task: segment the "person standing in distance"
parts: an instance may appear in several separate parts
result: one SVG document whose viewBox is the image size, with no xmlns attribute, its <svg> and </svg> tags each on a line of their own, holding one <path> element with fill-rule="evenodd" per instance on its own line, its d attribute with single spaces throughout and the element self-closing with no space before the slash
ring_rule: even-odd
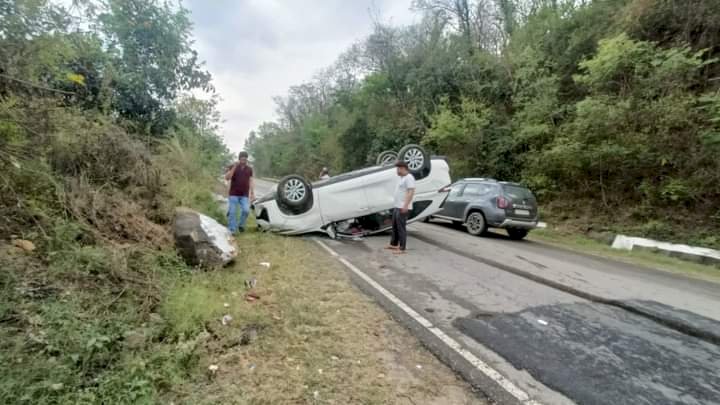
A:
<svg viewBox="0 0 720 405">
<path fill-rule="evenodd" d="M 390 244 L 385 248 L 393 251 L 398 254 L 402 254 L 406 253 L 406 246 L 407 234 L 406 227 L 409 211 L 413 209 L 412 202 L 415 191 L 415 178 L 409 171 L 407 163 L 403 161 L 398 161 L 395 165 L 397 169 L 397 173 L 400 178 L 394 194 L 394 206 L 392 220 L 392 235 Z"/>
<path fill-rule="evenodd" d="M 243 151 L 238 154 L 238 161 L 234 163 L 225 175 L 225 179 L 230 182 L 228 216 L 228 227 L 231 233 L 244 232 L 246 221 L 249 214 L 250 206 L 250 201 L 255 199 L 254 192 L 253 169 L 247 164 L 248 158 L 248 153 Z M 240 220 L 238 224 L 237 210 L 240 206 Z"/>
<path fill-rule="evenodd" d="M 323 167 L 320 174 L 319 179 L 322 180 L 326 180 L 330 178 L 329 171 L 327 167 Z"/>
</svg>

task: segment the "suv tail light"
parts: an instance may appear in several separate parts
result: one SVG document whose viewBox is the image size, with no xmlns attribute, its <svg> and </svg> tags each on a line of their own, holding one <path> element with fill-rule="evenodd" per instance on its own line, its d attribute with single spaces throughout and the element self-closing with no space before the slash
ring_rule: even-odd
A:
<svg viewBox="0 0 720 405">
<path fill-rule="evenodd" d="M 497 198 L 497 207 L 503 209 L 504 209 L 508 208 L 509 202 L 508 204 L 508 200 L 501 196 Z"/>
</svg>

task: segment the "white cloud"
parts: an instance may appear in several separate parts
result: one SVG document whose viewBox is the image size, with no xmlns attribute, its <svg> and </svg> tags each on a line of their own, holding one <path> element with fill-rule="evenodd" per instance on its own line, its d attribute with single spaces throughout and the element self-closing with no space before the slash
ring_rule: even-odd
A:
<svg viewBox="0 0 720 405">
<path fill-rule="evenodd" d="M 206 60 L 208 70 L 214 75 L 214 85 L 223 100 L 219 107 L 224 119 L 222 134 L 228 147 L 235 152 L 242 149 L 247 135 L 261 123 L 274 119 L 275 106 L 271 98 L 286 94 L 288 87 L 310 80 L 320 69 L 328 66 L 353 43 L 370 34 L 372 30 L 371 8 L 378 10 L 384 22 L 390 20 L 396 24 L 408 24 L 415 18 L 410 9 L 411 0 L 317 0 L 313 1 L 287 0 L 191 0 L 184 5 L 191 10 L 197 49 L 201 58 Z"/>
</svg>

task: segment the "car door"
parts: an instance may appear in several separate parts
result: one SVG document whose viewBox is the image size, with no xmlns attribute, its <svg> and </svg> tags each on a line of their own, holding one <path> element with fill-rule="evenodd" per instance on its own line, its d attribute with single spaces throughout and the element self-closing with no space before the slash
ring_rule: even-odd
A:
<svg viewBox="0 0 720 405">
<path fill-rule="evenodd" d="M 323 224 L 327 224 L 339 221 L 360 217 L 368 214 L 369 210 L 369 206 L 367 196 L 365 191 L 366 183 L 366 177 L 361 174 L 356 177 L 352 177 L 345 180 L 321 186 L 317 188 L 318 197 L 319 201 Z"/>
<path fill-rule="evenodd" d="M 484 206 L 484 201 L 487 197 L 494 186 L 483 183 L 469 183 L 464 189 L 462 195 L 463 209 L 459 216 L 464 219 L 468 206 L 472 205 L 476 207 L 480 207 Z"/>
<path fill-rule="evenodd" d="M 452 218 L 462 219 L 465 204 L 462 198 L 463 189 L 465 188 L 465 183 L 460 183 L 452 186 L 451 187 L 448 197 L 445 201 L 443 206 L 443 210 L 437 216 Z"/>
</svg>

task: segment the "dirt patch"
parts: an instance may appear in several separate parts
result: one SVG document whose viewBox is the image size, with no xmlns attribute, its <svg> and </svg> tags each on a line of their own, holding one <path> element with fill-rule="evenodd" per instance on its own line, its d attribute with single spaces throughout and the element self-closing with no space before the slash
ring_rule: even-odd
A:
<svg viewBox="0 0 720 405">
<path fill-rule="evenodd" d="M 66 196 L 67 206 L 75 219 L 89 227 L 99 239 L 110 240 L 122 242 L 137 242 L 155 248 L 162 248 L 170 245 L 171 239 L 168 228 L 153 222 L 145 216 L 146 210 L 137 203 L 129 199 L 119 191 L 110 189 L 106 190 L 92 186 L 86 181 L 82 179 L 74 179 L 68 183 Z"/>
</svg>

